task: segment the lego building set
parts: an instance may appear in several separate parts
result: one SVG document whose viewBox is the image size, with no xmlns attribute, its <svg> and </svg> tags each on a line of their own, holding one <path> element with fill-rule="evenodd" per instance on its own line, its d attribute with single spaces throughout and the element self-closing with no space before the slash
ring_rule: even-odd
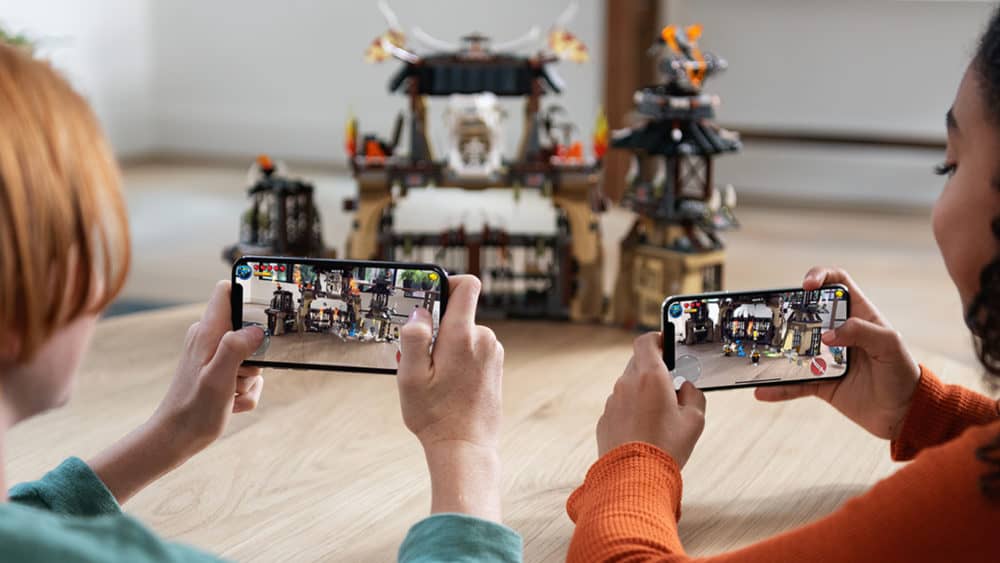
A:
<svg viewBox="0 0 1000 563">
<path fill-rule="evenodd" d="M 389 90 L 406 95 L 409 104 L 388 140 L 370 134 L 359 138 L 357 120 L 348 122 L 346 148 L 359 191 L 344 205 L 356 214 L 346 253 L 351 259 L 415 260 L 441 262 L 450 272 L 474 274 L 484 280 L 482 310 L 517 317 L 599 319 L 603 305 L 601 248 L 598 217 L 600 160 L 607 142 L 596 138 L 593 155 L 585 155 L 581 141 L 572 139 L 573 125 L 558 122 L 558 106 L 541 107 L 545 95 L 561 93 L 566 87 L 553 68 L 558 61 L 586 62 L 587 48 L 565 28 L 575 9 L 572 5 L 552 26 L 542 49 L 537 28 L 517 40 L 496 44 L 480 33 L 467 34 L 458 45 L 434 38 L 414 27 L 412 46 L 394 14 L 383 1 L 379 5 L 390 28 L 368 48 L 365 59 L 373 63 L 395 57 L 403 64 L 389 81 Z M 557 219 L 552 228 L 535 233 L 511 233 L 499 225 L 487 224 L 473 233 L 462 224 L 435 232 L 400 232 L 394 225 L 394 209 L 408 191 L 430 186 L 476 190 L 491 188 L 509 189 L 513 198 L 520 189 L 540 190 L 551 202 Z M 505 155 L 500 98 L 523 99 L 522 131 L 516 154 Z M 447 143 L 439 157 L 429 142 L 427 101 L 430 97 L 446 99 Z M 399 146 L 404 125 L 409 139 L 406 148 Z"/>
<path fill-rule="evenodd" d="M 407 34 L 386 2 L 377 3 L 389 27 L 365 51 L 365 60 L 373 64 L 393 58 L 402 63 L 389 82 L 389 91 L 405 95 L 408 102 L 388 139 L 359 132 L 359 121 L 352 117 L 346 127 L 345 148 L 358 191 L 344 202 L 344 210 L 354 214 L 345 254 L 348 259 L 434 262 L 452 273 L 470 273 L 483 279 L 482 311 L 495 316 L 606 320 L 629 327 L 658 327 L 661 302 L 666 295 L 721 290 L 725 254 L 719 231 L 735 227 L 733 187 L 714 188 L 712 158 L 741 148 L 738 136 L 715 125 L 713 120 L 719 97 L 701 92 L 705 79 L 726 67 L 725 61 L 699 49 L 700 26 L 665 27 L 655 48 L 664 82 L 635 92 L 636 122 L 610 135 L 602 112 L 597 118 L 590 152 L 573 135 L 577 127 L 564 119 L 562 107 L 542 104 L 546 96 L 566 90 L 554 67 L 559 61 L 587 62 L 587 48 L 566 28 L 576 8 L 573 4 L 551 26 L 543 46 L 537 27 L 521 38 L 497 44 L 480 33 L 468 34 L 458 43 L 443 41 L 415 28 Z M 282 176 L 266 158 L 252 169 L 251 208 L 243 217 L 240 242 L 223 252 L 228 260 L 245 254 L 316 256 L 333 256 L 323 244 L 310 184 Z M 395 210 L 410 191 L 431 186 L 476 191 L 491 188 L 507 189 L 515 199 L 521 190 L 538 190 L 551 204 L 556 224 L 538 232 L 514 232 L 488 222 L 473 230 L 460 223 L 436 231 L 406 232 L 395 227 Z M 607 205 L 601 190 L 601 161 L 610 144 L 634 155 L 630 183 L 621 205 L 635 214 L 634 223 L 622 242 L 617 278 L 609 301 L 604 286 L 600 215 Z M 515 154 L 505 155 L 500 98 L 523 100 L 522 130 Z M 445 98 L 446 144 L 439 154 L 431 149 L 427 98 Z"/>
<path fill-rule="evenodd" d="M 278 170 L 277 166 L 267 155 L 260 155 L 248 172 L 249 187 L 246 192 L 252 204 L 241 217 L 239 242 L 223 249 L 223 259 L 233 263 L 244 255 L 315 257 L 320 258 L 336 258 L 335 251 L 326 247 L 323 242 L 320 216 L 313 199 L 314 186 L 306 181 L 290 177 Z"/>
<path fill-rule="evenodd" d="M 659 327 L 661 306 L 664 296 L 721 290 L 723 281 L 724 245 L 717 233 L 738 226 L 733 212 L 735 193 L 731 185 L 719 190 L 714 187 L 713 159 L 716 155 L 739 150 L 741 145 L 737 134 L 719 127 L 713 121 L 719 97 L 702 92 L 702 86 L 708 77 L 726 68 L 725 60 L 700 50 L 697 43 L 702 31 L 699 25 L 683 28 L 665 26 L 654 49 L 662 53 L 659 67 L 664 83 L 642 88 L 635 93 L 635 124 L 612 133 L 611 147 L 632 151 L 633 159 L 628 188 L 620 204 L 637 214 L 633 226 L 622 242 L 618 274 L 612 300 L 612 318 L 615 323 L 648 328 Z"/>
</svg>

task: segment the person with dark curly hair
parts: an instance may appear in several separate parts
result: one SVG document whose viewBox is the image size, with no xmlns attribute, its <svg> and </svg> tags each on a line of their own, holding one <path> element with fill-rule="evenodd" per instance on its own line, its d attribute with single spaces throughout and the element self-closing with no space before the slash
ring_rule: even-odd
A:
<svg viewBox="0 0 1000 563">
<path fill-rule="evenodd" d="M 1000 404 L 997 400 L 956 385 L 947 385 L 911 357 L 898 333 L 843 270 L 816 266 L 807 273 L 802 288 L 811 290 L 830 283 L 844 283 L 851 291 L 852 316 L 839 328 L 822 335 L 827 346 L 852 346 L 852 369 L 845 379 L 756 389 L 757 399 L 773 402 L 815 395 L 873 434 L 889 441 L 892 459 L 914 461 L 825 518 L 735 551 L 697 560 L 702 561 L 774 562 L 779 561 L 905 561 L 909 562 L 1000 561 Z M 651 333 L 637 338 L 634 355 L 611 395 L 596 429 L 600 457 L 566 505 L 575 526 L 568 561 L 688 561 L 676 528 L 681 512 L 681 469 L 690 455 L 704 425 L 705 395 L 687 382 L 676 393 L 660 353 L 661 334 Z M 937 171 L 948 178 L 934 209 L 933 230 L 948 272 L 958 290 L 979 359 L 989 378 L 1000 377 L 1000 9 L 993 16 L 947 114 L 947 157 Z"/>
</svg>

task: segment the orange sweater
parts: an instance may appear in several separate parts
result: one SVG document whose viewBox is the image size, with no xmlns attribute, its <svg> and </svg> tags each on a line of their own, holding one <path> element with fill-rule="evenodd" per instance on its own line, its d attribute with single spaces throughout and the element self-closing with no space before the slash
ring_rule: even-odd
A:
<svg viewBox="0 0 1000 563">
<path fill-rule="evenodd" d="M 696 560 L 716 562 L 807 562 L 904 561 L 909 562 L 1000 561 L 1000 498 L 991 503 L 980 490 L 980 477 L 998 468 L 977 460 L 976 449 L 1000 438 L 1000 403 L 959 386 L 945 385 L 924 367 L 922 375 L 898 439 L 891 444 L 893 460 L 908 460 L 920 453 L 917 459 L 823 519 L 738 550 Z M 692 562 L 685 553 L 676 528 L 680 515 L 681 475 L 672 457 L 651 444 L 632 442 L 608 452 L 591 467 L 584 482 L 568 499 L 567 510 L 576 527 L 568 554 L 568 562 L 625 561 Z M 992 458 L 1000 458 L 996 449 Z"/>
</svg>

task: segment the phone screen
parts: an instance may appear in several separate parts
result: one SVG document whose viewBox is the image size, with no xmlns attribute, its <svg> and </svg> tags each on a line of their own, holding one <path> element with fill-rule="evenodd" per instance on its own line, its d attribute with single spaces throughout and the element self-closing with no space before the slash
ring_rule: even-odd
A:
<svg viewBox="0 0 1000 563">
<path fill-rule="evenodd" d="M 424 264 L 246 257 L 235 263 L 233 271 L 233 327 L 256 325 L 265 331 L 265 341 L 246 363 L 251 365 L 387 373 L 396 373 L 399 358 L 399 337 L 401 328 L 416 307 L 430 311 L 435 337 L 447 297 L 447 279 L 443 270 L 436 266 Z"/>
<path fill-rule="evenodd" d="M 745 386 L 757 386 L 842 377 L 848 370 L 848 348 L 827 346 L 820 340 L 823 333 L 844 323 L 849 315 L 849 294 L 844 286 L 831 286 L 812 291 L 797 289 L 695 295 L 671 297 L 664 304 L 664 358 L 678 388 L 686 379 L 702 390 Z"/>
</svg>

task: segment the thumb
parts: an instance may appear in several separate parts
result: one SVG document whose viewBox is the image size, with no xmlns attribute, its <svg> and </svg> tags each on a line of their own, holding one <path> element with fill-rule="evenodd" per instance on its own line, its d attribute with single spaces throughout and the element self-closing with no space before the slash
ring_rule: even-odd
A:
<svg viewBox="0 0 1000 563">
<path fill-rule="evenodd" d="M 755 389 L 754 394 L 757 400 L 765 402 L 778 402 L 788 400 L 797 399 L 803 397 L 820 395 L 821 386 L 834 382 L 818 382 L 816 383 L 793 384 L 759 387 Z"/>
<path fill-rule="evenodd" d="M 684 407 L 693 407 L 703 414 L 705 413 L 706 405 L 706 399 L 705 394 L 689 381 L 685 381 L 682 385 L 677 394 L 679 404 Z"/>
<path fill-rule="evenodd" d="M 231 394 L 235 392 L 237 374 L 240 364 L 258 349 L 264 338 L 263 330 L 255 326 L 249 326 L 236 331 L 231 331 L 224 334 L 221 339 L 214 355 L 203 371 L 203 377 L 206 384 L 211 387 Z"/>
<path fill-rule="evenodd" d="M 823 334 L 822 339 L 823 343 L 829 346 L 846 346 L 859 348 L 867 352 L 874 357 L 890 355 L 898 351 L 899 347 L 899 340 L 894 330 L 856 317 L 851 317 L 839 327 Z"/>
<path fill-rule="evenodd" d="M 430 348 L 433 340 L 433 326 L 430 312 L 418 306 L 411 314 L 407 322 L 400 331 L 400 354 L 399 377 L 408 378 L 413 375 L 423 374 L 429 371 L 431 364 Z"/>
</svg>

